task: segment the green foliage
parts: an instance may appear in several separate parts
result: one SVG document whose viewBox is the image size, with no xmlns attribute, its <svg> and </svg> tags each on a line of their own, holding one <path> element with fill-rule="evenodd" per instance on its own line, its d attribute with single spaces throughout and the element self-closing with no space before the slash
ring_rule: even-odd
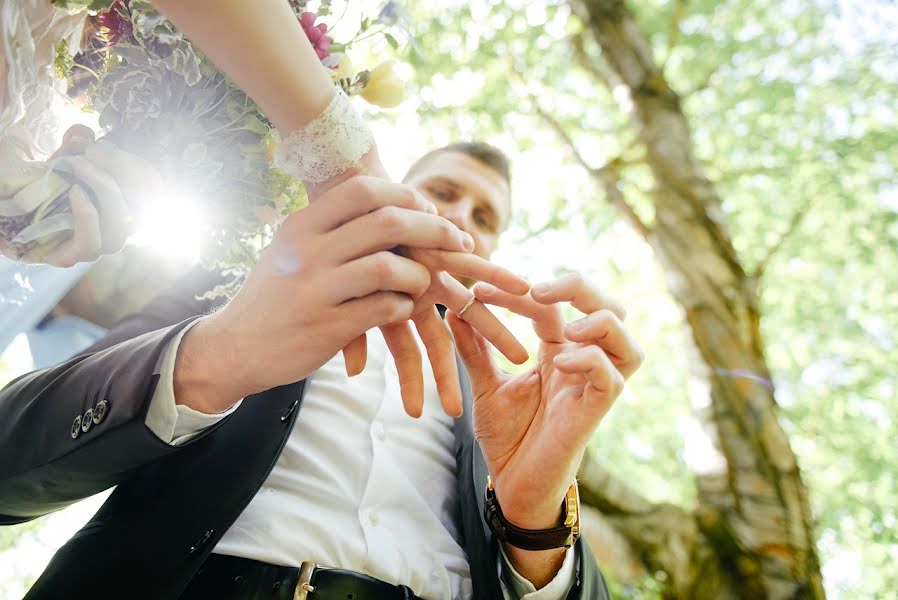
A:
<svg viewBox="0 0 898 600">
<path fill-rule="evenodd" d="M 898 362 L 898 185 L 898 116 L 893 98 L 898 97 L 898 12 L 887 2 L 662 1 L 632 0 L 631 5 L 690 121 L 696 150 L 722 198 L 724 217 L 746 272 L 765 266 L 761 281 L 763 328 L 783 419 L 811 490 L 828 590 L 854 597 L 880 597 L 898 587 L 894 563 L 898 555 L 898 493 L 892 437 L 898 414 L 895 366 Z M 559 163 L 534 160 L 566 145 L 535 111 L 534 101 L 563 127 L 588 163 L 597 167 L 620 155 L 626 160 L 621 188 L 642 218 L 651 224 L 651 175 L 639 162 L 640 148 L 634 146 L 627 98 L 604 85 L 600 51 L 587 35 L 576 44 L 582 26 L 563 1 L 471 3 L 449 0 L 420 6 L 414 17 L 418 41 L 412 55 L 429 130 L 459 137 L 480 137 L 520 151 L 518 178 L 528 179 L 531 163 L 549 172 L 551 194 L 537 201 L 526 197 L 530 188 L 515 183 L 517 263 L 526 270 L 542 249 L 564 246 L 573 235 L 590 240 L 586 252 L 568 254 L 569 267 L 595 274 L 631 304 L 628 322 L 648 351 L 648 361 L 598 433 L 594 445 L 613 468 L 651 498 L 688 502 L 692 495 L 688 465 L 690 362 L 680 313 L 667 296 L 661 275 L 649 262 L 633 257 L 635 241 L 620 232 L 599 190 L 569 156 Z M 644 597 L 646 586 L 621 588 L 624 597 Z"/>
</svg>

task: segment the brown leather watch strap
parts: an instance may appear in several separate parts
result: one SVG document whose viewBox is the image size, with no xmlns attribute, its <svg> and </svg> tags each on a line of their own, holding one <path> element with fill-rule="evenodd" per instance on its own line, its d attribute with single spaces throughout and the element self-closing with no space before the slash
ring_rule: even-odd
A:
<svg viewBox="0 0 898 600">
<path fill-rule="evenodd" d="M 498 539 L 518 548 L 529 550 L 546 550 L 572 546 L 579 536 L 579 518 L 578 507 L 569 507 L 567 497 L 562 506 L 565 515 L 571 514 L 570 508 L 574 508 L 576 516 L 573 523 L 568 519 L 563 519 L 563 523 L 557 527 L 539 530 L 531 530 L 518 527 L 508 521 L 503 514 L 490 482 L 486 490 L 484 513 L 485 520 Z M 576 496 L 576 481 L 572 486 Z"/>
</svg>

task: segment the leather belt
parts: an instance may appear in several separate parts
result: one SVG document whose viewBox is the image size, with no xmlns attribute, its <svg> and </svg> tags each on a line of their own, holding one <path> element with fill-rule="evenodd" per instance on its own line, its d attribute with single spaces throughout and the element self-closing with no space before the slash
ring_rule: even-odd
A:
<svg viewBox="0 0 898 600">
<path fill-rule="evenodd" d="M 322 567 L 312 562 L 304 562 L 300 568 L 274 565 L 250 559 L 217 554 L 211 554 L 181 596 L 181 600 L 233 599 L 238 600 L 345 600 L 421 600 L 408 586 L 391 584 L 364 574 L 342 569 Z"/>
</svg>

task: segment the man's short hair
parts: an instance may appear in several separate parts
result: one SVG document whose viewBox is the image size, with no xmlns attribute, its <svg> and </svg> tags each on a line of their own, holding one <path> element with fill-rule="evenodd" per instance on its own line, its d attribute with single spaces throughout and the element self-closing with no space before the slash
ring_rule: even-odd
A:
<svg viewBox="0 0 898 600">
<path fill-rule="evenodd" d="M 510 162 L 506 154 L 497 148 L 487 143 L 480 141 L 467 141 L 450 144 L 433 150 L 418 159 L 408 170 L 405 176 L 405 180 L 426 160 L 437 154 L 445 152 L 457 152 L 468 155 L 489 167 L 501 175 L 509 185 L 511 185 Z"/>
</svg>

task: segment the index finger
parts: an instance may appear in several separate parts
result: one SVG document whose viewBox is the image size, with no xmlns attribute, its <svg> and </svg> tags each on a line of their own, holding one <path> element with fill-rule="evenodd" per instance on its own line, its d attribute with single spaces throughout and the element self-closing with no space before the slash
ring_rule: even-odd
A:
<svg viewBox="0 0 898 600">
<path fill-rule="evenodd" d="M 526 294 L 530 288 L 529 282 L 511 271 L 474 254 L 448 251 L 436 249 L 414 248 L 403 247 L 400 252 L 423 264 L 433 271 L 443 271 L 477 281 L 486 282 L 511 294 L 520 295 Z"/>
<path fill-rule="evenodd" d="M 527 318 L 531 319 L 534 331 L 543 342 L 560 343 L 565 341 L 564 330 L 564 322 L 558 304 L 543 304 L 535 301 L 529 294 L 521 296 L 513 295 L 487 284 L 479 283 L 474 286 L 473 291 L 476 297 L 484 303 L 502 307 Z"/>
<path fill-rule="evenodd" d="M 538 302 L 544 304 L 551 304 L 561 302 L 568 302 L 583 313 L 588 314 L 604 309 L 612 311 L 620 320 L 624 320 L 627 312 L 619 302 L 604 292 L 592 282 L 586 279 L 578 273 L 570 273 L 550 282 L 546 282 L 535 285 L 531 291 L 532 297 Z"/>
<path fill-rule="evenodd" d="M 342 225 L 367 213 L 389 206 L 393 206 L 437 214 L 435 206 L 420 193 L 408 186 L 369 176 L 356 176 L 336 186 L 324 194 L 316 201 L 303 210 L 308 224 L 314 231 L 322 233 L 331 231 Z"/>
</svg>

